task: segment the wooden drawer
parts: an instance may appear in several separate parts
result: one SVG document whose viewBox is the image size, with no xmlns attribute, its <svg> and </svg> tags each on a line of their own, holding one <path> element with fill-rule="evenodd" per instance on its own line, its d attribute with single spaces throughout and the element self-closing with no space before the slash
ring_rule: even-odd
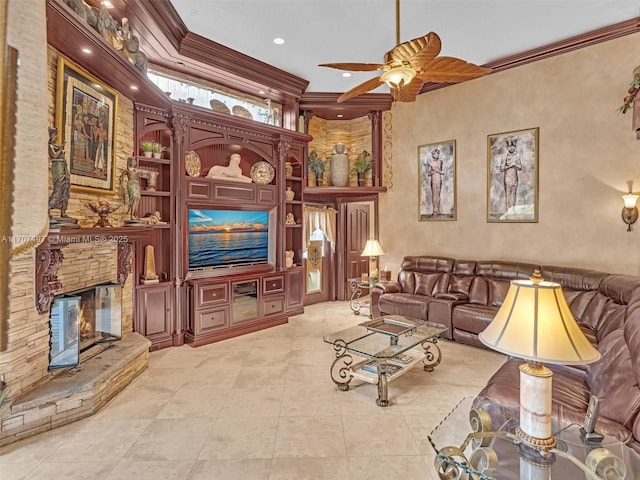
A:
<svg viewBox="0 0 640 480">
<path fill-rule="evenodd" d="M 284 312 L 285 308 L 285 301 L 284 296 L 271 296 L 262 300 L 262 315 L 265 317 L 280 314 Z"/>
<path fill-rule="evenodd" d="M 197 313 L 195 321 L 195 334 L 204 333 L 226 327 L 228 326 L 228 320 L 229 316 L 227 306 L 213 310 L 209 310 Z"/>
<path fill-rule="evenodd" d="M 282 275 L 263 277 L 262 282 L 262 291 L 265 295 L 284 292 L 284 276 Z"/>
<path fill-rule="evenodd" d="M 198 296 L 197 301 L 199 307 L 228 303 L 228 291 L 227 284 L 213 284 L 211 285 L 197 286 Z"/>
</svg>

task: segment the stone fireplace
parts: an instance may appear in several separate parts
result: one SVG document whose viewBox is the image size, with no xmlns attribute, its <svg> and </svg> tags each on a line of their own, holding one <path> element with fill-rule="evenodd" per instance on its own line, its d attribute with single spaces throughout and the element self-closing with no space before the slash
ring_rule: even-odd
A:
<svg viewBox="0 0 640 480">
<path fill-rule="evenodd" d="M 67 229 L 62 232 L 50 231 L 45 241 L 36 249 L 34 257 L 24 257 L 25 308 L 30 312 L 27 318 L 42 322 L 33 336 L 42 339 L 37 348 L 27 348 L 32 360 L 25 363 L 25 370 L 20 371 L 29 387 L 3 404 L 0 435 L 0 446 L 64 425 L 94 414 L 148 367 L 150 341 L 132 329 L 133 322 L 134 284 L 131 273 L 135 274 L 135 242 L 140 241 L 147 233 L 147 229 L 132 227 L 114 227 L 108 231 L 128 241 L 119 243 L 87 241 L 102 232 L 89 228 Z M 35 292 L 33 280 L 35 271 Z"/>
</svg>

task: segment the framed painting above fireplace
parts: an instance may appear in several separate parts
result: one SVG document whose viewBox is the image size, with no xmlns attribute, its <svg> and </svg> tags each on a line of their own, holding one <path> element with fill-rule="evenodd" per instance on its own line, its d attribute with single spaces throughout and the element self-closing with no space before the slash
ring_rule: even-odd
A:
<svg viewBox="0 0 640 480">
<path fill-rule="evenodd" d="M 58 61 L 56 103 L 56 124 L 65 146 L 73 188 L 102 194 L 115 192 L 116 126 L 118 93 L 113 90 L 75 64 L 61 56 Z"/>
</svg>

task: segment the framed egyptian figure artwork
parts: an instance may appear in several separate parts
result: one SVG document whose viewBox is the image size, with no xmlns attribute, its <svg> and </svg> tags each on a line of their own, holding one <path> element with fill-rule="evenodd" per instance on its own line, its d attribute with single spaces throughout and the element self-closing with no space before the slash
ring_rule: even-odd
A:
<svg viewBox="0 0 640 480">
<path fill-rule="evenodd" d="M 419 188 L 419 221 L 427 221 L 457 220 L 456 192 L 456 143 L 454 139 L 443 142 L 424 145 L 418 147 L 419 168 L 418 176 Z"/>
<path fill-rule="evenodd" d="M 525 222 L 534 223 L 538 222 L 538 180 L 539 176 L 538 157 L 539 127 L 524 130 L 488 135 L 487 143 L 488 171 L 487 190 L 487 222 L 507 223 L 512 222 Z"/>
<path fill-rule="evenodd" d="M 56 124 L 64 144 L 70 172 L 72 188 L 106 194 L 115 192 L 115 159 L 117 104 L 118 94 L 75 64 L 60 56 L 58 61 L 56 103 Z"/>
</svg>

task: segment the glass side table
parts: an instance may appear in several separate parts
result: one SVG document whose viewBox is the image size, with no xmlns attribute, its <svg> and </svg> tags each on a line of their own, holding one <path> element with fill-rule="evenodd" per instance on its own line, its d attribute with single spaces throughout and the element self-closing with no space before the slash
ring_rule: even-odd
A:
<svg viewBox="0 0 640 480">
<path fill-rule="evenodd" d="M 640 455 L 615 438 L 607 435 L 599 444 L 586 444 L 582 442 L 579 431 L 579 425 L 573 424 L 560 429 L 555 435 L 558 443 L 546 459 L 530 454 L 516 444 L 515 428 L 519 419 L 519 412 L 500 409 L 487 402 L 464 398 L 436 427 L 429 436 L 429 441 L 437 454 L 434 464 L 440 478 L 446 480 L 569 480 L 577 479 L 594 480 L 640 480 Z"/>
</svg>

